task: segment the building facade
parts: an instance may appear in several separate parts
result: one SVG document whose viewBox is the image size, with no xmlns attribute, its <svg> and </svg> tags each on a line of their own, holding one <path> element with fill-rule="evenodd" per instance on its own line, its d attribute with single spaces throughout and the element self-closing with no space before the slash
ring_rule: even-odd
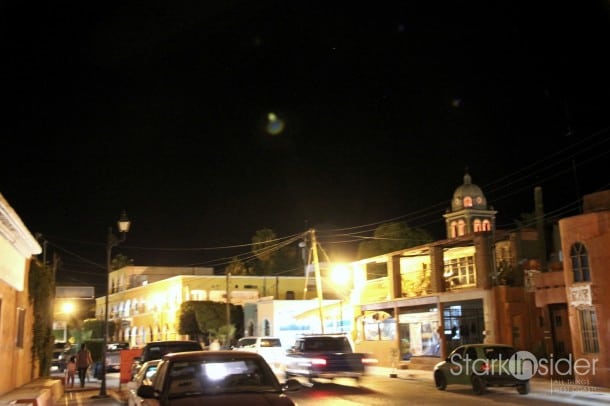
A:
<svg viewBox="0 0 610 406">
<path fill-rule="evenodd" d="M 187 339 L 178 332 L 179 310 L 182 302 L 205 300 L 226 303 L 228 297 L 231 304 L 238 305 L 255 302 L 262 298 L 273 298 L 286 301 L 295 300 L 298 292 L 303 292 L 306 281 L 305 277 L 214 275 L 212 268 L 146 267 L 128 266 L 111 272 L 108 279 L 111 292 L 108 296 L 109 320 L 116 324 L 116 334 L 111 340 L 129 342 L 132 347 L 140 347 L 150 341 L 160 340 Z M 96 298 L 96 318 L 104 319 L 105 296 Z M 309 293 L 307 298 L 311 299 L 314 293 Z"/>
<path fill-rule="evenodd" d="M 419 362 L 432 366 L 459 345 L 469 343 L 492 342 L 510 344 L 519 349 L 528 350 L 543 342 L 542 329 L 536 324 L 539 310 L 535 305 L 533 289 L 526 289 L 526 266 L 532 262 L 537 263 L 539 241 L 537 229 L 530 229 L 508 232 L 495 229 L 495 210 L 489 206 L 483 192 L 466 173 L 463 184 L 455 190 L 451 200 L 451 209 L 444 215 L 447 235 L 446 239 L 358 261 L 351 264 L 354 274 L 354 296 L 362 311 L 355 324 L 354 338 L 358 351 L 376 353 L 382 366 L 398 366 L 402 361 Z"/>
<path fill-rule="evenodd" d="M 28 278 L 32 257 L 41 253 L 41 247 L 25 226 L 15 211 L 0 193 L 0 329 L 2 333 L 0 337 L 0 363 L 5 371 L 12 371 L 4 374 L 0 382 L 0 396 L 29 382 L 39 374 L 36 368 L 32 369 L 33 361 L 32 348 L 34 312 L 29 296 Z"/>
<path fill-rule="evenodd" d="M 583 196 L 583 214 L 559 220 L 562 251 L 564 255 L 562 279 L 557 280 L 564 285 L 565 299 L 564 306 L 567 318 L 562 321 L 569 326 L 569 340 L 574 378 L 583 385 L 610 387 L 610 297 L 607 293 L 610 288 L 610 190 Z M 555 313 L 554 323 L 562 323 Z"/>
</svg>

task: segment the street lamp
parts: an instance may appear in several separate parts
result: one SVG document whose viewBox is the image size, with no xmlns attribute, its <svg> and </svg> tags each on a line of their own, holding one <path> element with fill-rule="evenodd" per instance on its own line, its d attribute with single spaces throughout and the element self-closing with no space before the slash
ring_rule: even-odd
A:
<svg viewBox="0 0 610 406">
<path fill-rule="evenodd" d="M 114 235 L 111 227 L 108 228 L 106 251 L 106 278 L 107 280 L 105 302 L 104 321 L 104 329 L 102 354 L 101 383 L 99 397 L 107 397 L 106 386 L 106 356 L 109 332 L 108 325 L 108 315 L 110 287 L 109 277 L 112 270 L 111 259 L 112 248 L 126 240 L 126 234 L 130 228 L 130 222 L 125 211 L 123 211 L 117 223 L 117 227 L 120 234 L 120 238 Z"/>
</svg>

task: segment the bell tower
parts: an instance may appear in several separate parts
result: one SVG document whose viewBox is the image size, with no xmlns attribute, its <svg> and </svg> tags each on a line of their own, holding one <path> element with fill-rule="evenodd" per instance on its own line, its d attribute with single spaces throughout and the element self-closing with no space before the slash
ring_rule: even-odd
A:
<svg viewBox="0 0 610 406">
<path fill-rule="evenodd" d="M 446 223 L 446 230 L 447 238 L 451 239 L 478 232 L 487 232 L 495 230 L 495 215 L 497 211 L 493 210 L 493 207 L 487 205 L 487 200 L 480 187 L 473 183 L 467 167 L 463 180 L 463 184 L 456 188 L 451 201 L 451 208 L 444 216 Z"/>
</svg>

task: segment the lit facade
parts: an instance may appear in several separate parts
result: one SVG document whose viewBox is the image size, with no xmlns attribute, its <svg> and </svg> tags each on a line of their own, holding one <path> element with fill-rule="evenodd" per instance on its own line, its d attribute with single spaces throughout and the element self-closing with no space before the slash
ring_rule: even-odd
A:
<svg viewBox="0 0 610 406">
<path fill-rule="evenodd" d="M 569 323 L 571 351 L 573 356 L 575 377 L 584 385 L 610 387 L 610 297 L 607 293 L 610 289 L 610 190 L 583 196 L 583 214 L 562 219 L 559 223 L 562 250 L 564 257 L 563 263 L 562 284 L 565 290 L 565 298 L 567 317 Z"/>
<path fill-rule="evenodd" d="M 115 322 L 117 326 L 116 333 L 112 340 L 129 342 L 134 347 L 139 347 L 150 341 L 176 339 L 187 339 L 178 333 L 178 312 L 183 301 L 206 300 L 226 303 L 227 291 L 231 304 L 238 305 L 255 302 L 262 298 L 269 297 L 285 300 L 294 300 L 299 293 L 303 292 L 306 281 L 305 277 L 281 277 L 214 275 L 211 268 L 147 267 L 128 266 L 112 272 L 109 276 L 111 291 L 109 298 L 109 320 Z M 104 297 L 98 297 L 96 301 L 96 318 L 104 318 Z M 309 293 L 307 298 L 311 299 L 315 293 Z"/>
<path fill-rule="evenodd" d="M 6 372 L 0 380 L 0 395 L 4 394 L 27 383 L 35 376 L 39 376 L 39 371 L 29 368 L 33 365 L 32 352 L 32 326 L 34 319 L 33 309 L 29 296 L 28 278 L 32 256 L 41 254 L 41 247 L 22 222 L 18 215 L 0 193 L 0 318 L 2 330 L 0 337 L 0 363 Z"/>
</svg>

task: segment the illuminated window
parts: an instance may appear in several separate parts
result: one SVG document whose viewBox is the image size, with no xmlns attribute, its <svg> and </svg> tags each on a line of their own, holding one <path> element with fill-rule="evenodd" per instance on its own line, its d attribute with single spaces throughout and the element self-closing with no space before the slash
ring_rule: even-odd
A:
<svg viewBox="0 0 610 406">
<path fill-rule="evenodd" d="M 458 223 L 458 236 L 463 236 L 465 233 L 465 223 L 463 220 L 459 220 Z"/>
<path fill-rule="evenodd" d="M 451 224 L 450 228 L 451 238 L 453 238 L 457 237 L 458 233 L 457 221 L 456 223 L 454 220 Z"/>
<path fill-rule="evenodd" d="M 491 229 L 491 224 L 489 220 L 483 220 L 482 225 L 483 232 L 484 231 L 490 231 Z"/>
<path fill-rule="evenodd" d="M 467 257 L 453 258 L 445 261 L 444 270 L 444 274 L 451 287 L 459 287 L 474 286 L 476 282 L 474 259 L 473 255 Z"/>
<path fill-rule="evenodd" d="M 471 207 L 473 206 L 473 202 L 472 197 L 468 196 L 467 196 L 463 198 L 464 206 L 465 207 Z"/>
<path fill-rule="evenodd" d="M 575 243 L 571 248 L 570 253 L 571 261 L 572 265 L 573 277 L 574 282 L 583 282 L 590 281 L 590 276 L 588 260 L 588 254 L 586 249 L 584 245 L 580 243 Z"/>
<path fill-rule="evenodd" d="M 473 223 L 473 226 L 474 232 L 478 232 L 482 231 L 482 225 L 481 220 L 477 219 L 475 219 Z"/>
</svg>

